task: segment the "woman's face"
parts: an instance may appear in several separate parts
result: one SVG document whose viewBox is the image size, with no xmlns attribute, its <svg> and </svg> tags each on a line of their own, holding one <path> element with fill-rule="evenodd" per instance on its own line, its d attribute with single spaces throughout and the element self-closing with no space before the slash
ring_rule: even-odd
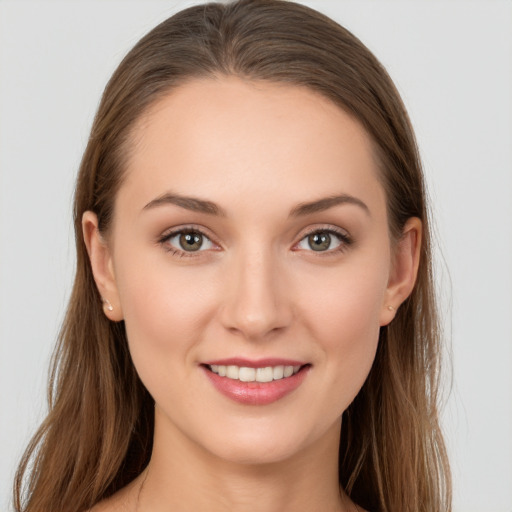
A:
<svg viewBox="0 0 512 512">
<path fill-rule="evenodd" d="M 132 358 L 141 379 L 155 400 L 157 429 L 170 435 L 179 435 L 211 454 L 233 461 L 264 462 L 283 460 L 319 442 L 339 439 L 340 417 L 362 387 L 374 360 L 380 327 L 393 319 L 388 304 L 396 307 L 403 298 L 402 273 L 396 269 L 388 231 L 385 196 L 367 135 L 355 120 L 326 99 L 306 89 L 287 85 L 222 78 L 192 81 L 164 97 L 137 123 L 125 178 L 116 199 L 114 221 L 104 256 L 104 274 L 92 260 L 99 289 L 115 308 L 107 314 L 114 320 L 124 319 Z"/>
</svg>

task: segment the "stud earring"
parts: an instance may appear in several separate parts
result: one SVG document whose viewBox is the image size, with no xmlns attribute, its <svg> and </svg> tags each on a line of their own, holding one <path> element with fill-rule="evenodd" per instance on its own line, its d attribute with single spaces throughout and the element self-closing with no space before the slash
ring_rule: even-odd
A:
<svg viewBox="0 0 512 512">
<path fill-rule="evenodd" d="M 103 303 L 106 307 L 108 311 L 113 311 L 114 308 L 113 307 L 108 299 L 102 298 L 102 301 Z"/>
<path fill-rule="evenodd" d="M 388 304 L 387 309 L 390 311 L 395 311 L 395 308 L 393 306 L 389 305 Z"/>
</svg>

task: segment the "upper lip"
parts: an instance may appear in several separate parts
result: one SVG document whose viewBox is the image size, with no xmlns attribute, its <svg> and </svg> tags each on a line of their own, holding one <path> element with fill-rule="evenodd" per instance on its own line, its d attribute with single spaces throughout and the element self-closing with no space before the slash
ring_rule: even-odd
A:
<svg viewBox="0 0 512 512">
<path fill-rule="evenodd" d="M 260 368 L 280 366 L 302 366 L 309 363 L 303 361 L 281 358 L 266 358 L 254 360 L 238 357 L 224 359 L 212 360 L 204 362 L 203 364 L 209 366 L 215 365 L 222 366 L 233 366 L 253 368 Z"/>
</svg>

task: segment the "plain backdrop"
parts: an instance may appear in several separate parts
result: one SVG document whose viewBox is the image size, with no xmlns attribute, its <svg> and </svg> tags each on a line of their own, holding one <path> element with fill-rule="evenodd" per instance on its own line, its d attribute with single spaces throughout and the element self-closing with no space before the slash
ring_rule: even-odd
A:
<svg viewBox="0 0 512 512">
<path fill-rule="evenodd" d="M 456 512 L 512 512 L 512 2 L 505 0 L 315 1 L 304 2 L 338 20 L 363 40 L 387 68 L 401 92 L 415 126 L 429 186 L 438 234 L 437 268 L 447 329 L 451 342 L 454 385 L 442 417 L 453 465 Z M 72 281 L 74 260 L 71 208 L 73 181 L 102 89 L 121 58 L 144 33 L 177 10 L 194 2 L 89 0 L 48 1 L 0 0 L 0 510 L 12 510 L 9 502 L 14 471 L 19 457 L 45 412 L 47 368 Z"/>
</svg>

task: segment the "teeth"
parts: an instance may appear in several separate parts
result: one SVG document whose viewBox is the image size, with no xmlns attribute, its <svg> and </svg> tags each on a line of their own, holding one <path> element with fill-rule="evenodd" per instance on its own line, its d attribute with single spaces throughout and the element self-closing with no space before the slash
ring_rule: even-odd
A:
<svg viewBox="0 0 512 512">
<path fill-rule="evenodd" d="M 245 367 L 241 367 L 239 370 L 239 380 L 240 380 L 244 382 L 251 382 L 255 380 L 256 380 L 256 369 L 252 368 Z"/>
<path fill-rule="evenodd" d="M 271 367 L 266 367 L 264 368 L 258 368 L 256 372 L 255 380 L 258 382 L 271 382 L 273 379 L 273 368 Z"/>
<path fill-rule="evenodd" d="M 226 366 L 222 365 L 209 365 L 210 370 L 220 376 L 244 382 L 259 382 L 264 383 L 289 377 L 297 373 L 301 367 L 300 365 L 294 366 L 283 366 L 283 365 L 272 367 L 255 368 L 245 367 L 240 367 L 233 365 Z"/>
<path fill-rule="evenodd" d="M 239 378 L 239 367 L 237 366 L 227 366 L 226 375 L 227 378 L 234 379 L 238 380 Z"/>
<path fill-rule="evenodd" d="M 276 380 L 282 379 L 284 376 L 284 366 L 277 366 L 273 368 L 273 379 Z"/>
</svg>

